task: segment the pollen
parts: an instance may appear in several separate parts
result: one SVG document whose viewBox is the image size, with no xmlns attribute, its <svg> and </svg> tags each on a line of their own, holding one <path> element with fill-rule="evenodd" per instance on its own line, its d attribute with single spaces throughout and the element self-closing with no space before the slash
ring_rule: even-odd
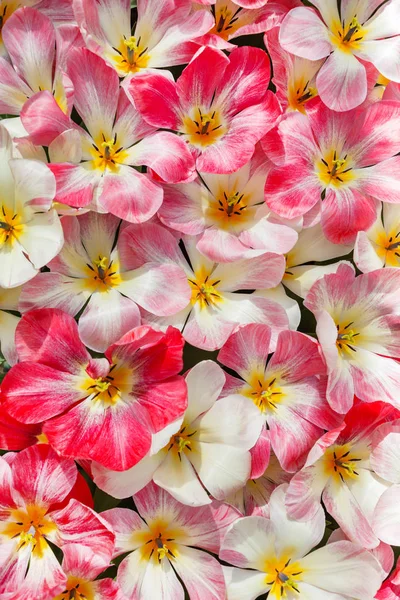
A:
<svg viewBox="0 0 400 600">
<path fill-rule="evenodd" d="M 344 325 L 337 324 L 337 339 L 336 344 L 339 351 L 343 354 L 348 354 L 351 358 L 357 351 L 357 347 L 358 339 L 357 339 L 360 334 L 357 330 L 352 328 L 355 322 L 351 321 Z"/>
<path fill-rule="evenodd" d="M 128 38 L 124 36 L 119 45 L 112 48 L 113 52 L 108 56 L 114 63 L 119 72 L 124 75 L 137 72 L 147 67 L 150 59 L 149 50 L 148 46 L 143 43 L 141 35 L 137 39 L 134 35 Z"/>
<path fill-rule="evenodd" d="M 350 443 L 343 445 L 336 445 L 326 450 L 323 460 L 326 474 L 332 476 L 337 482 L 341 481 L 343 483 L 346 481 L 357 479 L 359 475 L 358 465 L 363 459 L 362 452 L 355 452 Z"/>
<path fill-rule="evenodd" d="M 92 292 L 100 292 L 104 293 L 109 291 L 112 288 L 117 287 L 121 282 L 121 277 L 119 271 L 119 263 L 105 255 L 99 255 L 98 258 L 93 260 L 92 264 L 88 263 L 86 264 L 87 270 L 87 279 L 85 280 L 85 284 L 88 290 Z"/>
<path fill-rule="evenodd" d="M 285 557 L 281 558 L 273 557 L 275 558 L 267 560 L 263 570 L 266 572 L 266 585 L 271 586 L 268 598 L 274 598 L 277 600 L 286 599 L 288 600 L 294 598 L 293 592 L 296 592 L 296 598 L 300 591 L 297 584 L 302 581 L 302 575 L 303 571 L 299 563 L 294 562 L 292 563 L 290 558 L 286 559 Z"/>
<path fill-rule="evenodd" d="M 22 216 L 4 205 L 2 205 L 0 211 L 0 248 L 3 246 L 13 246 L 24 231 L 24 226 L 22 222 Z"/>
<path fill-rule="evenodd" d="M 172 436 L 166 448 L 168 452 L 175 452 L 180 460 L 182 459 L 182 455 L 188 452 L 192 452 L 192 443 L 191 438 L 196 434 L 196 430 L 188 430 L 185 424 L 180 430 L 180 431 Z"/>
<path fill-rule="evenodd" d="M 241 26 L 240 18 L 240 14 L 243 9 L 234 5 L 229 2 L 230 6 L 226 4 L 221 5 L 221 1 L 216 3 L 217 4 L 210 6 L 215 19 L 215 25 L 209 33 L 215 34 L 226 40 Z"/>
<path fill-rule="evenodd" d="M 278 379 L 276 376 L 271 379 L 265 380 L 264 375 L 255 374 L 251 377 L 250 384 L 250 390 L 245 390 L 245 394 L 249 397 L 259 409 L 261 413 L 275 412 L 285 396 L 278 384 Z"/>
<path fill-rule="evenodd" d="M 186 136 L 187 141 L 191 144 L 201 148 L 211 145 L 218 141 L 227 131 L 227 127 L 221 111 L 217 109 L 212 109 L 207 111 L 201 107 L 195 107 L 189 115 L 186 115 L 183 119 L 181 132 Z"/>
<path fill-rule="evenodd" d="M 342 158 L 335 149 L 329 152 L 318 160 L 316 164 L 316 172 L 321 182 L 326 186 L 331 186 L 335 188 L 339 188 L 354 180 L 353 164 L 348 154 L 344 154 Z"/>
<path fill-rule="evenodd" d="M 216 308 L 221 301 L 222 303 L 222 297 L 217 288 L 221 281 L 212 278 L 211 274 L 206 274 L 202 268 L 193 278 L 187 279 L 192 290 L 192 296 L 191 301 L 194 306 L 197 302 L 199 304 L 201 309 L 212 307 Z"/>
<path fill-rule="evenodd" d="M 338 48 L 345 52 L 350 52 L 359 49 L 359 45 L 367 33 L 367 30 L 360 22 L 355 14 L 352 19 L 346 23 L 344 20 L 341 22 L 335 22 L 331 29 L 331 40 Z"/>
<path fill-rule="evenodd" d="M 124 164 L 127 154 L 123 147 L 118 142 L 118 137 L 116 133 L 112 139 L 107 139 L 103 132 L 96 141 L 93 142 L 90 151 L 93 157 L 92 162 L 92 168 L 105 172 L 107 170 L 114 172 L 118 172 L 120 164 Z"/>
</svg>

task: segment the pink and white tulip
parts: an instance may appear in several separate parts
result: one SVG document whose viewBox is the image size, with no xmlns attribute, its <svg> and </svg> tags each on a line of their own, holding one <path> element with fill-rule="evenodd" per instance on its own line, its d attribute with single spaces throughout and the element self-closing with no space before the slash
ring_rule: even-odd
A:
<svg viewBox="0 0 400 600">
<path fill-rule="evenodd" d="M 307 7 L 298 7 L 290 11 L 283 21 L 279 37 L 280 43 L 285 50 L 305 59 L 316 60 L 326 59 L 316 78 L 317 89 L 322 100 L 329 108 L 338 111 L 348 111 L 362 104 L 367 95 L 367 73 L 363 62 L 372 63 L 381 74 L 394 81 L 400 82 L 400 1 L 393 0 L 382 4 L 379 0 L 365 0 L 361 2 L 342 1 L 339 13 L 337 0 L 314 0 L 313 4 L 317 10 Z"/>
<path fill-rule="evenodd" d="M 164 200 L 158 214 L 162 222 L 169 227 L 188 235 L 201 235 L 196 248 L 208 258 L 216 262 L 229 262 L 253 257 L 268 253 L 283 254 L 291 250 L 297 239 L 297 232 L 269 216 L 270 212 L 264 201 L 263 191 L 268 171 L 272 165 L 258 145 L 252 159 L 239 170 L 229 175 L 203 173 L 193 182 L 176 185 L 164 185 Z"/>
<path fill-rule="evenodd" d="M 49 147 L 50 167 L 55 176 L 57 184 L 56 201 L 78 208 L 91 205 L 100 212 L 109 212 L 125 220 L 133 222 L 142 222 L 151 218 L 161 206 L 163 196 L 162 189 L 148 176 L 138 171 L 135 167 L 146 165 L 165 181 L 174 183 L 191 178 L 194 167 L 194 161 L 184 141 L 168 131 L 158 132 L 143 120 L 120 88 L 118 74 L 102 59 L 85 48 L 71 50 L 68 73 L 74 86 L 74 105 L 87 129 L 80 127 L 63 113 L 49 92 L 40 92 L 26 102 L 21 113 L 22 122 L 34 143 Z"/>
<path fill-rule="evenodd" d="M 308 522 L 294 521 L 288 517 L 285 508 L 285 497 L 287 486 L 283 485 L 273 491 L 270 502 L 270 518 L 251 516 L 239 519 L 230 526 L 223 541 L 220 553 L 220 558 L 236 567 L 223 567 L 227 586 L 227 600 L 254 600 L 262 594 L 268 593 L 268 598 L 279 600 L 283 598 L 305 598 L 345 600 L 349 598 L 356 600 L 371 600 L 381 584 L 382 578 L 380 565 L 373 555 L 356 544 L 348 541 L 339 541 L 311 551 L 321 541 L 325 530 L 325 519 L 322 509 Z"/>
<path fill-rule="evenodd" d="M 224 390 L 224 394 L 239 394 L 255 405 L 267 423 L 271 446 L 283 469 L 292 472 L 301 468 L 310 449 L 325 429 L 329 429 L 337 425 L 340 419 L 331 409 L 325 399 L 325 390 L 326 382 L 320 376 L 325 374 L 325 367 L 318 351 L 318 344 L 311 338 L 299 332 L 285 331 L 279 334 L 275 351 L 268 362 L 269 355 L 273 350 L 271 343 L 271 330 L 268 326 L 260 324 L 252 324 L 242 327 L 231 335 L 218 354 L 218 361 L 227 367 L 237 372 L 241 379 L 229 375 Z"/>
<path fill-rule="evenodd" d="M 15 331 L 20 318 L 8 311 L 17 311 L 21 291 L 21 287 L 6 289 L 0 287 L 0 349 L 2 354 L 9 364 L 12 365 L 17 362 L 17 354 L 15 346 Z"/>
<path fill-rule="evenodd" d="M 175 131 L 185 139 L 196 161 L 196 167 L 199 172 L 226 174 L 235 172 L 251 159 L 257 142 L 274 126 L 281 111 L 277 100 L 267 88 L 270 80 L 270 65 L 268 57 L 260 48 L 244 47 L 235 49 L 228 58 L 222 51 L 207 46 L 197 54 L 185 69 L 176 82 L 162 74 L 152 73 L 139 74 L 124 86 L 143 118 L 151 125 Z"/>
<path fill-rule="evenodd" d="M 393 204 L 383 203 L 381 212 L 377 214 L 377 219 L 370 229 L 366 231 L 360 231 L 357 235 L 354 251 L 354 260 L 358 268 L 364 273 L 370 272 L 385 267 L 400 267 L 400 210 L 398 204 Z"/>
<path fill-rule="evenodd" d="M 110 578 L 96 579 L 105 569 L 104 563 L 99 560 L 96 554 L 88 548 L 81 547 L 76 545 L 68 544 L 63 548 L 63 553 L 62 568 L 67 577 L 65 588 L 62 593 L 52 600 L 126 600 L 117 582 Z"/>
<path fill-rule="evenodd" d="M 51 20 L 37 9 L 26 7 L 18 10 L 7 20 L 2 29 L 1 34 L 9 56 L 9 60 L 0 57 L 0 113 L 18 115 L 29 97 L 40 91 L 47 90 L 53 95 L 58 105 L 64 113 L 70 114 L 73 103 L 73 85 L 67 74 L 67 56 L 72 48 L 84 45 L 79 29 L 76 25 L 65 25 L 55 28 Z"/>
<path fill-rule="evenodd" d="M 316 329 L 321 351 L 326 362 L 328 379 L 327 400 L 335 411 L 345 414 L 352 405 L 354 394 L 365 402 L 384 401 L 400 407 L 398 399 L 398 388 L 400 381 L 400 365 L 397 359 L 400 357 L 400 318 L 397 299 L 400 282 L 400 272 L 396 269 L 381 269 L 355 277 L 354 268 L 349 264 L 341 264 L 336 272 L 324 276 L 315 283 L 306 298 L 304 305 L 315 314 L 317 322 Z"/>
<path fill-rule="evenodd" d="M 321 225 L 319 223 L 312 227 L 301 230 L 298 235 L 298 241 L 294 246 L 286 255 L 286 267 L 283 279 L 283 285 L 299 297 L 305 298 L 308 293 L 315 282 L 326 274 L 335 273 L 342 261 L 340 261 L 325 265 L 321 265 L 317 263 L 348 255 L 351 251 L 353 246 L 349 245 L 334 244 L 325 238 Z"/>
<path fill-rule="evenodd" d="M 151 452 L 134 467 L 123 472 L 110 471 L 96 464 L 92 465 L 95 483 L 114 497 L 123 498 L 136 493 L 151 481 L 166 490 L 178 501 L 191 506 L 200 506 L 212 503 L 209 494 L 221 501 L 244 486 L 251 473 L 251 456 L 249 451 L 256 443 L 261 432 L 262 421 L 256 408 L 237 395 L 232 395 L 218 400 L 225 381 L 224 371 L 213 361 L 202 361 L 190 370 L 186 377 L 188 392 L 188 406 L 182 418 L 154 436 Z"/>
<path fill-rule="evenodd" d="M 226 594 L 222 566 L 210 553 L 218 554 L 223 536 L 228 526 L 238 518 L 239 514 L 232 507 L 214 501 L 207 506 L 196 508 L 184 506 L 162 489 L 151 483 L 133 497 L 138 513 L 124 508 L 114 508 L 101 514 L 109 522 L 116 534 L 116 546 L 114 554 L 130 553 L 123 559 L 118 569 L 117 580 L 127 600 L 153 600 L 154 598 L 166 600 L 184 600 L 185 592 L 180 581 L 184 584 L 190 600 L 225 600 Z"/>
<path fill-rule="evenodd" d="M 320 103 L 316 109 L 304 115 L 298 112 L 285 114 L 273 134 L 268 136 L 263 143 L 266 153 L 278 165 L 268 173 L 265 190 L 267 205 L 280 216 L 291 219 L 305 214 L 314 207 L 321 206 L 321 221 L 325 236 L 334 243 L 348 244 L 353 242 L 358 231 L 367 230 L 375 221 L 378 202 L 399 202 L 399 179 L 397 174 L 400 158 L 396 155 L 400 150 L 400 103 L 392 101 L 381 101 L 371 105 L 366 109 L 358 109 L 344 113 L 335 113 Z M 321 193 L 325 196 L 321 202 Z"/>
<path fill-rule="evenodd" d="M 289 485 L 286 502 L 290 518 L 307 521 L 321 510 L 321 498 L 328 513 L 332 515 L 345 533 L 352 541 L 370 549 L 378 547 L 380 539 L 388 543 L 384 531 L 385 524 L 390 518 L 387 501 L 392 489 L 392 482 L 384 474 L 389 455 L 387 449 L 383 448 L 379 457 L 374 454 L 377 443 L 376 436 L 382 423 L 388 432 L 395 431 L 396 423 L 385 422 L 398 418 L 399 413 L 389 405 L 382 402 L 367 404 L 359 403 L 348 412 L 342 425 L 322 436 L 310 452 L 304 468 L 294 475 Z"/>
<path fill-rule="evenodd" d="M 275 27 L 265 33 L 264 42 L 271 57 L 273 68 L 273 78 L 272 80 L 276 87 L 276 94 L 283 109 L 287 111 L 298 111 L 306 115 L 307 110 L 315 106 L 315 102 L 314 98 L 318 98 L 318 92 L 315 80 L 318 72 L 324 61 L 322 60 L 309 60 L 295 56 L 284 49 L 279 42 L 279 27 Z"/>
<path fill-rule="evenodd" d="M 24 313 L 34 308 L 58 308 L 74 316 L 84 308 L 78 323 L 79 334 L 84 344 L 95 351 L 102 352 L 130 330 L 142 324 L 138 304 L 150 313 L 162 316 L 173 314 L 186 307 L 191 297 L 191 290 L 184 270 L 177 265 L 147 263 L 137 269 L 129 270 L 125 268 L 120 256 L 118 242 L 118 230 L 121 224 L 120 220 L 112 215 L 101 215 L 91 212 L 79 217 L 63 217 L 61 221 L 63 226 L 65 243 L 59 255 L 48 264 L 50 272 L 39 273 L 30 283 L 24 286 L 19 305 L 20 310 Z M 158 240 L 163 236 L 165 229 L 154 224 Z"/>
<path fill-rule="evenodd" d="M 48 542 L 62 549 L 68 544 L 83 551 L 90 551 L 96 555 L 98 564 L 105 568 L 109 562 L 114 548 L 115 537 L 105 520 L 79 501 L 71 499 L 66 507 L 60 510 L 52 507 L 65 499 L 73 487 L 77 477 L 77 468 L 72 460 L 61 458 L 47 445 L 38 445 L 22 451 L 18 454 L 7 454 L 7 460 L 0 457 L 0 467 L 2 475 L 0 479 L 0 540 L 1 544 L 0 567 L 0 595 L 11 600 L 30 600 L 35 597 L 44 600 L 50 600 L 65 589 L 67 577 L 55 556 Z"/>
<path fill-rule="evenodd" d="M 14 288 L 33 278 L 43 266 L 58 254 L 63 244 L 63 232 L 57 213 L 51 206 L 55 193 L 55 178 L 45 165 L 38 161 L 13 158 L 12 140 L 5 128 L 0 125 L 0 187 L 2 191 L 0 203 L 0 286 L 4 288 Z"/>
<path fill-rule="evenodd" d="M 134 269 L 148 262 L 179 265 L 185 272 L 192 291 L 191 300 L 183 310 L 169 317 L 157 317 L 148 313 L 143 313 L 143 322 L 162 328 L 173 325 L 181 330 L 186 341 L 194 346 L 208 350 L 219 349 L 238 326 L 249 323 L 262 322 L 270 325 L 274 342 L 279 331 L 288 328 L 288 318 L 284 309 L 276 301 L 246 293 L 241 290 L 267 289 L 274 288 L 281 281 L 284 270 L 284 256 L 269 253 L 250 259 L 241 260 L 231 263 L 215 263 L 199 253 L 196 246 L 200 238 L 186 235 L 182 239 L 185 255 L 179 247 L 178 240 L 166 231 L 162 237 L 158 235 L 153 223 L 139 226 L 131 225 L 121 232 L 120 241 L 120 254 L 128 269 Z M 175 294 L 172 288 L 169 293 Z"/>
<path fill-rule="evenodd" d="M 230 41 L 241 36 L 255 34 L 266 31 L 279 25 L 290 9 L 301 4 L 296 0 L 242 0 L 193 0 L 194 8 L 199 9 L 208 4 L 214 20 L 212 29 L 195 43 L 213 46 L 223 49 L 232 50 L 236 46 Z"/>
<path fill-rule="evenodd" d="M 39 309 L 30 311 L 22 317 L 16 332 L 16 345 L 20 362 L 11 369 L 4 378 L 1 389 L 3 405 L 11 416 L 27 424 L 44 422 L 43 431 L 52 446 L 63 456 L 95 460 L 108 467 L 120 470 L 128 469 L 141 460 L 150 450 L 152 433 L 159 431 L 182 416 L 187 406 L 187 394 L 185 380 L 178 374 L 182 368 L 183 339 L 180 333 L 172 327 L 165 333 L 157 332 L 146 326 L 135 328 L 107 349 L 103 358 L 92 359 L 79 337 L 77 324 L 71 316 L 56 309 Z"/>
<path fill-rule="evenodd" d="M 74 0 L 73 4 L 76 20 L 80 26 L 88 48 L 103 57 L 116 71 L 120 77 L 135 74 L 144 70 L 169 67 L 189 62 L 198 47 L 191 42 L 213 28 L 213 19 L 205 9 L 191 13 L 191 0 L 140 0 L 137 4 L 138 17 L 133 32 L 131 28 L 131 0 Z"/>
</svg>

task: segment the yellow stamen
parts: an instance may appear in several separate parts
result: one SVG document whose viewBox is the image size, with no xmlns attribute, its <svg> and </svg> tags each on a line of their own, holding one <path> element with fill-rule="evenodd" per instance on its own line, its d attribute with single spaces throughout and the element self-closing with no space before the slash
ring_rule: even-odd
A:
<svg viewBox="0 0 400 600">
<path fill-rule="evenodd" d="M 138 46 L 136 37 L 132 36 L 128 39 L 124 39 L 123 42 L 126 47 L 130 50 L 132 51 L 137 50 Z"/>
</svg>

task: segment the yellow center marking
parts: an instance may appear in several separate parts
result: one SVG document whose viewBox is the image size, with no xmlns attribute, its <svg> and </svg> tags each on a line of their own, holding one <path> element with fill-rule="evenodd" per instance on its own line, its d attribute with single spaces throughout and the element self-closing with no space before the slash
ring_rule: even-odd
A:
<svg viewBox="0 0 400 600">
<path fill-rule="evenodd" d="M 277 384 L 277 377 L 274 377 L 268 381 L 264 379 L 264 376 L 259 374 L 254 374 L 249 382 L 250 386 L 250 389 L 245 389 L 244 394 L 252 400 L 262 413 L 270 412 L 274 412 L 285 396 L 282 390 Z"/>
<path fill-rule="evenodd" d="M 217 287 L 221 280 L 214 280 L 209 273 L 208 275 L 203 268 L 195 274 L 193 278 L 187 280 L 192 290 L 192 294 L 191 303 L 193 304 L 199 303 L 201 309 L 207 307 L 215 307 L 223 300 L 221 294 L 218 292 Z"/>
<path fill-rule="evenodd" d="M 22 223 L 22 216 L 17 213 L 15 213 L 4 205 L 2 205 L 0 211 L 0 248 L 6 245 L 10 247 L 13 246 L 16 241 L 20 237 L 24 230 L 24 226 Z"/>
<path fill-rule="evenodd" d="M 85 377 L 79 388 L 81 391 L 85 392 L 85 396 L 91 400 L 94 406 L 102 404 L 104 408 L 115 406 L 121 399 L 123 394 L 129 394 L 132 390 L 133 382 L 133 378 L 131 369 L 123 365 L 113 364 L 107 376 L 101 377 L 95 379 L 84 373 Z"/>
<path fill-rule="evenodd" d="M 85 282 L 86 288 L 93 293 L 94 292 L 107 292 L 112 288 L 117 287 L 121 282 L 121 278 L 119 272 L 119 265 L 117 261 L 113 261 L 108 256 L 100 255 L 93 261 L 92 265 L 87 262 L 87 278 Z"/>
<path fill-rule="evenodd" d="M 227 5 L 218 6 L 218 3 L 211 6 L 211 10 L 215 18 L 215 25 L 210 32 L 211 34 L 215 34 L 226 40 L 241 26 L 240 19 L 240 12 L 244 9 L 236 7 L 234 9 L 230 9 Z"/>
<path fill-rule="evenodd" d="M 376 240 L 373 240 L 376 244 L 378 246 L 376 250 L 377 254 L 385 260 L 385 266 L 392 267 L 400 267 L 400 232 L 396 228 L 388 234 L 384 232 L 378 234 Z"/>
<path fill-rule="evenodd" d="M 338 349 L 343 353 L 347 353 L 352 357 L 357 351 L 356 347 L 358 341 L 357 339 L 360 334 L 361 333 L 351 328 L 354 322 L 350 322 L 344 325 L 337 324 L 337 339 L 336 344 Z"/>
<path fill-rule="evenodd" d="M 180 538 L 184 535 L 183 531 L 162 519 L 156 519 L 148 524 L 149 530 L 136 533 L 132 535 L 134 543 L 140 545 L 139 551 L 141 555 L 142 560 L 149 561 L 159 564 L 165 558 L 173 562 L 178 556 L 179 552 L 178 545 L 176 540 Z"/>
<path fill-rule="evenodd" d="M 221 138 L 227 131 L 227 127 L 224 122 L 221 112 L 213 109 L 206 113 L 203 108 L 198 107 L 193 110 L 192 115 L 188 115 L 183 118 L 183 126 L 182 131 L 186 137 L 187 141 L 191 144 L 201 148 L 206 147 L 213 144 Z"/>
<path fill-rule="evenodd" d="M 103 172 L 107 170 L 115 173 L 119 171 L 119 165 L 124 164 L 127 157 L 127 153 L 124 149 L 118 142 L 118 137 L 116 133 L 112 139 L 107 139 L 103 132 L 92 144 L 90 151 L 93 157 L 92 162 L 92 167 Z"/>
<path fill-rule="evenodd" d="M 346 444 L 344 445 L 336 445 L 329 448 L 326 451 L 323 458 L 323 462 L 326 475 L 332 476 L 337 482 L 343 482 L 356 479 L 359 475 L 358 469 L 358 464 L 363 458 L 360 453 L 355 453 L 352 449 L 351 444 Z"/>
<path fill-rule="evenodd" d="M 316 172 L 321 182 L 326 186 L 331 185 L 337 189 L 353 180 L 355 178 L 352 164 L 347 154 L 342 157 L 339 156 L 336 150 L 331 150 L 325 157 L 321 157 L 316 163 Z"/>
<path fill-rule="evenodd" d="M 180 461 L 181 459 L 181 455 L 192 451 L 192 443 L 191 438 L 195 435 L 196 431 L 194 430 L 188 430 L 186 425 L 183 425 L 178 433 L 174 434 L 165 448 L 169 451 L 177 454 Z"/>
<path fill-rule="evenodd" d="M 311 86 L 309 81 L 304 82 L 304 78 L 295 81 L 288 86 L 288 102 L 289 106 L 292 110 L 296 110 L 306 115 L 306 111 L 304 105 L 310 100 L 318 95 L 317 88 Z"/>
<path fill-rule="evenodd" d="M 147 67 L 150 59 L 150 55 L 148 52 L 148 47 L 142 43 L 141 37 L 137 38 L 132 36 L 128 39 L 124 37 L 118 47 L 113 47 L 114 53 L 110 57 L 113 61 L 117 69 L 125 74 L 134 73 L 142 69 Z"/>
<path fill-rule="evenodd" d="M 355 15 L 349 23 L 335 21 L 331 28 L 331 41 L 342 51 L 350 53 L 360 48 L 360 43 L 367 33 L 367 29 L 362 26 Z"/>
<path fill-rule="evenodd" d="M 28 545 L 31 545 L 31 551 L 39 557 L 42 557 L 45 550 L 48 546 L 45 536 L 54 532 L 57 528 L 54 522 L 48 517 L 46 517 L 47 509 L 37 505 L 30 505 L 23 509 L 14 509 L 10 511 L 10 516 L 8 520 L 3 522 L 0 528 L 0 533 L 13 539 L 17 538 L 17 550 L 24 548 Z"/>
<path fill-rule="evenodd" d="M 95 590 L 93 585 L 94 584 L 90 582 L 75 576 L 70 575 L 67 580 L 66 589 L 59 595 L 54 598 L 54 600 L 94 600 L 96 596 Z"/>
<path fill-rule="evenodd" d="M 269 593 L 269 598 L 275 598 L 280 600 L 286 598 L 292 600 L 294 592 L 301 594 L 297 584 L 302 580 L 302 575 L 303 571 L 299 563 L 291 563 L 290 559 L 274 557 L 273 559 L 267 560 L 264 567 L 264 571 L 266 572 L 266 584 L 272 586 Z"/>
</svg>

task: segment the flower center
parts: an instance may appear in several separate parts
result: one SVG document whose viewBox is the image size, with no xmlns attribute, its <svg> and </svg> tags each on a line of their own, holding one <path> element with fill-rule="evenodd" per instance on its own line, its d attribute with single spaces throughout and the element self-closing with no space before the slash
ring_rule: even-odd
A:
<svg viewBox="0 0 400 600">
<path fill-rule="evenodd" d="M 358 20 L 355 14 L 351 21 L 347 23 L 343 20 L 342 23 L 335 24 L 333 35 L 333 41 L 341 50 L 348 51 L 359 49 L 359 42 L 362 41 L 367 32 L 362 26 Z"/>
<path fill-rule="evenodd" d="M 276 377 L 275 377 L 267 383 L 261 379 L 257 379 L 255 383 L 252 387 L 252 391 L 250 392 L 250 396 L 254 403 L 262 413 L 269 411 L 274 411 L 277 409 L 277 405 L 281 402 L 284 396 L 283 392 L 276 384 Z"/>
<path fill-rule="evenodd" d="M 106 376 L 95 378 L 91 377 L 86 373 L 81 389 L 87 394 L 86 397 L 90 399 L 93 407 L 111 407 L 116 405 L 121 399 L 123 393 L 129 393 L 132 389 L 132 374 L 130 369 L 122 365 L 113 364 L 110 368 L 109 372 Z"/>
<path fill-rule="evenodd" d="M 188 279 L 189 284 L 192 289 L 192 295 L 191 302 L 193 305 L 199 302 L 200 308 L 211 307 L 209 306 L 215 307 L 218 303 L 222 301 L 222 297 L 216 287 L 220 282 L 220 280 L 211 280 L 209 274 L 205 276 L 201 271 L 194 279 Z"/>
<path fill-rule="evenodd" d="M 191 115 L 187 115 L 183 120 L 183 133 L 187 136 L 187 141 L 192 144 L 202 148 L 213 144 L 226 133 L 227 128 L 219 111 L 210 109 L 209 112 L 205 112 L 203 108 L 198 107 L 193 110 Z"/>
<path fill-rule="evenodd" d="M 116 287 L 121 283 L 121 279 L 118 268 L 118 264 L 104 255 L 99 255 L 97 259 L 93 261 L 93 264 L 85 263 L 89 270 L 88 273 L 88 279 L 87 284 L 90 291 L 105 292 L 111 288 Z"/>
<path fill-rule="evenodd" d="M 168 528 L 160 527 L 153 527 L 151 533 L 146 535 L 146 540 L 142 549 L 143 558 L 149 561 L 152 560 L 159 565 L 163 559 L 174 560 L 177 556 L 177 545 L 172 533 L 168 531 Z"/>
<path fill-rule="evenodd" d="M 192 452 L 191 443 L 191 439 L 193 435 L 195 435 L 196 431 L 187 432 L 187 427 L 185 424 L 180 430 L 180 431 L 172 436 L 166 450 L 176 452 L 180 460 L 182 460 L 181 457 L 182 453 Z"/>
<path fill-rule="evenodd" d="M 350 166 L 350 161 L 347 154 L 340 158 L 336 150 L 327 154 L 324 158 L 320 158 L 316 165 L 318 175 L 322 183 L 327 186 L 332 185 L 337 188 L 343 184 L 348 183 L 354 179 L 354 175 L 352 171 L 354 167 Z"/>
<path fill-rule="evenodd" d="M 94 600 L 95 594 L 92 583 L 84 580 L 80 578 L 73 576 L 69 576 L 67 581 L 66 588 L 61 594 L 57 596 L 54 600 Z"/>
<path fill-rule="evenodd" d="M 150 59 L 150 55 L 148 53 L 148 46 L 144 46 L 142 43 L 141 36 L 137 38 L 134 35 L 128 38 L 124 37 L 119 47 L 113 47 L 113 50 L 118 54 L 112 56 L 114 62 L 119 69 L 127 74 L 137 72 L 141 69 L 146 68 Z"/>
<path fill-rule="evenodd" d="M 301 82 L 297 82 L 288 89 L 288 101 L 289 105 L 292 110 L 297 110 L 305 114 L 305 110 L 303 105 L 310 100 L 318 95 L 318 92 L 316 88 L 309 85 L 310 83 L 308 80 L 304 85 L 304 80 Z"/>
<path fill-rule="evenodd" d="M 338 348 L 342 353 L 345 352 L 352 353 L 357 351 L 354 346 L 357 345 L 357 340 L 354 338 L 359 337 L 360 333 L 350 328 L 355 322 L 349 322 L 346 326 L 337 325 L 337 331 L 338 331 L 336 344 Z"/>
<path fill-rule="evenodd" d="M 215 20 L 215 26 L 209 33 L 215 33 L 224 39 L 227 40 L 230 35 L 240 27 L 239 19 L 240 17 L 239 13 L 244 9 L 240 8 L 230 9 L 227 4 L 220 5 L 217 1 L 217 4 L 210 7 Z"/>
<path fill-rule="evenodd" d="M 388 234 L 382 231 L 382 233 L 377 233 L 376 240 L 372 240 L 377 244 L 376 253 L 385 260 L 385 266 L 394 267 L 398 267 L 400 260 L 400 232 L 396 228 Z"/>
<path fill-rule="evenodd" d="M 0 529 L 0 533 L 10 537 L 11 539 L 18 538 L 17 550 L 24 548 L 28 545 L 31 545 L 31 551 L 42 557 L 44 547 L 48 544 L 47 543 L 44 536 L 48 535 L 56 530 L 56 526 L 49 517 L 46 517 L 47 509 L 36 505 L 31 505 L 23 509 L 15 509 L 10 512 L 10 519 L 3 523 L 3 527 Z"/>
<path fill-rule="evenodd" d="M 324 462 L 326 473 L 332 476 L 336 479 L 345 482 L 345 480 L 356 479 L 359 475 L 356 469 L 357 467 L 357 463 L 363 459 L 353 452 L 350 444 L 346 444 L 344 445 L 334 446 L 326 450 L 324 457 Z"/>
<path fill-rule="evenodd" d="M 0 247 L 6 245 L 6 244 L 12 246 L 15 242 L 19 238 L 23 231 L 23 226 L 21 223 L 21 217 L 17 214 L 15 214 L 3 205 L 2 205 L 1 209 L 0 218 Z"/>
<path fill-rule="evenodd" d="M 107 169 L 113 172 L 118 172 L 118 164 L 123 164 L 127 154 L 124 150 L 123 146 L 119 146 L 117 143 L 117 136 L 116 132 L 113 138 L 107 140 L 103 132 L 97 144 L 92 143 L 93 150 L 91 150 L 93 157 L 93 167 L 104 172 Z"/>
<path fill-rule="evenodd" d="M 275 597 L 277 599 L 287 598 L 293 599 L 292 591 L 299 593 L 301 593 L 297 586 L 298 582 L 301 581 L 302 570 L 299 563 L 291 563 L 291 559 L 289 559 L 284 562 L 285 559 L 278 559 L 276 558 L 271 561 L 267 561 L 265 568 L 267 575 L 266 580 L 266 584 L 272 586 L 269 593 L 269 598 Z"/>
</svg>

